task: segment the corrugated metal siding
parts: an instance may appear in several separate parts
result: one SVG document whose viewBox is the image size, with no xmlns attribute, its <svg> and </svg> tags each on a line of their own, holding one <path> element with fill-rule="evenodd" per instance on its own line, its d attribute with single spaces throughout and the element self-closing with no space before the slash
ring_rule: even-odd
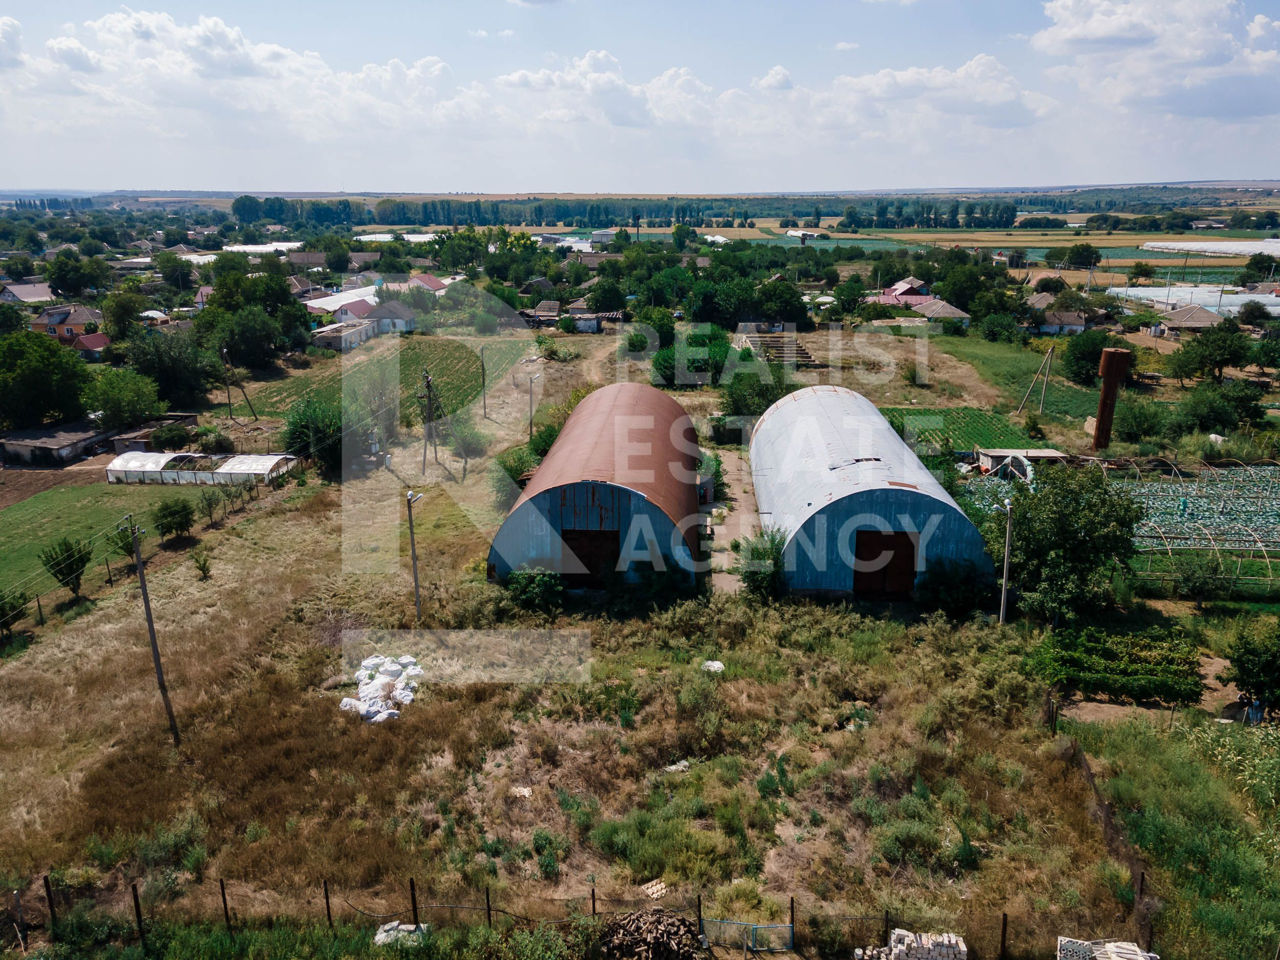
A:
<svg viewBox="0 0 1280 960">
<path fill-rule="evenodd" d="M 545 490 L 519 504 L 508 517 L 494 538 L 489 557 L 494 576 L 501 579 L 520 566 L 539 567 L 569 574 L 582 572 L 572 555 L 566 555 L 561 535 L 562 530 L 616 530 L 620 532 L 624 557 L 639 544 L 655 543 L 664 566 L 692 572 L 692 556 L 686 541 L 670 518 L 656 505 L 634 491 L 614 484 L 584 481 Z"/>
<path fill-rule="evenodd" d="M 762 524 L 781 530 L 787 536 L 788 583 L 794 590 L 851 591 L 854 534 L 860 529 L 927 533 L 917 553 L 917 572 L 938 561 L 971 561 L 983 569 L 991 569 L 980 534 L 938 482 L 871 402 L 850 390 L 832 386 L 817 386 L 794 392 L 778 401 L 761 417 L 753 433 L 750 448 L 751 467 Z M 823 543 L 819 533 L 825 533 L 825 547 L 813 555 L 803 545 Z"/>
</svg>

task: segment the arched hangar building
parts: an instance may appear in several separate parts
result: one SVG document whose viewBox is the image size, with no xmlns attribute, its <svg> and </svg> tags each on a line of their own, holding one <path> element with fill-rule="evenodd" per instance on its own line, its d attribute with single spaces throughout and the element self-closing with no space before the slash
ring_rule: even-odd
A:
<svg viewBox="0 0 1280 960">
<path fill-rule="evenodd" d="M 576 407 L 494 538 L 488 560 L 489 577 L 501 580 L 522 566 L 559 572 L 571 586 L 601 587 L 616 578 L 634 582 L 645 570 L 674 570 L 693 579 L 701 550 L 702 517 L 698 497 L 698 447 L 693 423 L 678 402 L 650 385 L 620 382 L 589 393 Z"/>
<path fill-rule="evenodd" d="M 847 593 L 866 598 L 909 598 L 923 572 L 939 564 L 972 564 L 977 576 L 993 575 L 981 535 L 941 485 L 872 403 L 852 390 L 826 385 L 801 389 L 783 397 L 763 414 L 751 435 L 750 460 L 762 527 L 778 529 L 785 537 L 785 582 L 792 591 L 806 593 Z"/>
</svg>

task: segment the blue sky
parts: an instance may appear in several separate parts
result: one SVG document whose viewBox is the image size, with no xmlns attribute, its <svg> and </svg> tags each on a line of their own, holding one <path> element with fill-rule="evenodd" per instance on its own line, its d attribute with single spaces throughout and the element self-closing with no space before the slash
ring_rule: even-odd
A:
<svg viewBox="0 0 1280 960">
<path fill-rule="evenodd" d="M 265 3 L 222 0 L 215 9 L 185 2 L 132 8 L 82 0 L 8 5 L 0 21 L 0 132 L 10 147 L 0 159 L 0 187 L 275 190 L 721 192 L 1013 185 L 1273 177 L 1280 138 L 1280 0 L 848 0 L 816 3 L 708 2 L 615 3 L 610 0 L 484 0 L 463 4 L 360 2 Z"/>
</svg>

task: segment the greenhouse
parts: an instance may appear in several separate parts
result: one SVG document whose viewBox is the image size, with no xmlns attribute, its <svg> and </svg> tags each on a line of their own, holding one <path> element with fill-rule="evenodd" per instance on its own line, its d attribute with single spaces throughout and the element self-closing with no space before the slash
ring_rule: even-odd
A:
<svg viewBox="0 0 1280 960">
<path fill-rule="evenodd" d="M 108 483 L 147 484 L 230 484 L 250 482 L 257 484 L 267 483 L 283 475 L 291 468 L 296 458 L 282 454 L 211 456 L 189 452 L 161 452 L 129 451 L 118 456 L 107 465 L 106 474 Z"/>
</svg>

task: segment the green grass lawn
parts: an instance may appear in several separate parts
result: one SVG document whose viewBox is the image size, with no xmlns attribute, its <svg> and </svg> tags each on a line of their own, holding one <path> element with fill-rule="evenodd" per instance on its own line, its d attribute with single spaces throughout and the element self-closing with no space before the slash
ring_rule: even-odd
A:
<svg viewBox="0 0 1280 960">
<path fill-rule="evenodd" d="M 533 346 L 528 338 L 412 336 L 393 341 L 389 338 L 378 338 L 344 357 L 317 361 L 306 371 L 265 383 L 250 391 L 253 404 L 259 416 L 284 417 L 294 403 L 307 396 L 335 400 L 342 396 L 344 372 L 360 371 L 361 378 L 376 375 L 374 371 L 385 370 L 388 376 L 398 377 L 403 403 L 413 403 L 420 384 L 424 366 L 430 371 L 440 398 L 450 413 L 478 398 L 481 393 L 479 348 L 485 346 L 486 378 L 493 385 Z M 249 410 L 242 398 L 233 404 L 237 416 L 248 416 Z"/>
<path fill-rule="evenodd" d="M 951 450 L 971 450 L 975 447 L 1028 447 L 1032 444 L 1026 434 L 1003 414 L 968 407 L 931 409 L 916 407 L 882 408 L 881 411 L 898 432 L 917 442 Z"/>
<path fill-rule="evenodd" d="M 941 336 L 930 339 L 931 345 L 973 366 L 981 377 L 1001 391 L 1011 409 L 1016 409 L 1044 358 L 1043 354 L 1014 344 L 991 342 L 976 336 L 958 337 Z M 1082 419 L 1097 413 L 1098 393 L 1070 383 L 1055 373 L 1050 379 L 1045 401 L 1045 414 Z M 1037 409 L 1040 388 L 1037 384 L 1034 400 Z M 1055 353 L 1055 370 L 1059 359 Z"/>
<path fill-rule="evenodd" d="M 63 537 L 85 539 L 114 528 L 126 514 L 134 513 L 135 521 L 145 528 L 152 527 L 148 513 L 160 500 L 177 497 L 194 501 L 202 488 L 194 486 L 173 486 L 109 484 L 105 482 L 91 485 L 60 487 L 44 491 L 0 511 L 0 542 L 7 546 L 0 554 L 0 588 L 12 588 L 35 577 L 24 589 L 31 594 L 56 588 L 57 584 L 44 570 L 39 558 L 41 550 Z M 102 558 L 110 554 L 105 542 L 100 537 L 94 544 L 93 565 L 101 569 Z"/>
</svg>

